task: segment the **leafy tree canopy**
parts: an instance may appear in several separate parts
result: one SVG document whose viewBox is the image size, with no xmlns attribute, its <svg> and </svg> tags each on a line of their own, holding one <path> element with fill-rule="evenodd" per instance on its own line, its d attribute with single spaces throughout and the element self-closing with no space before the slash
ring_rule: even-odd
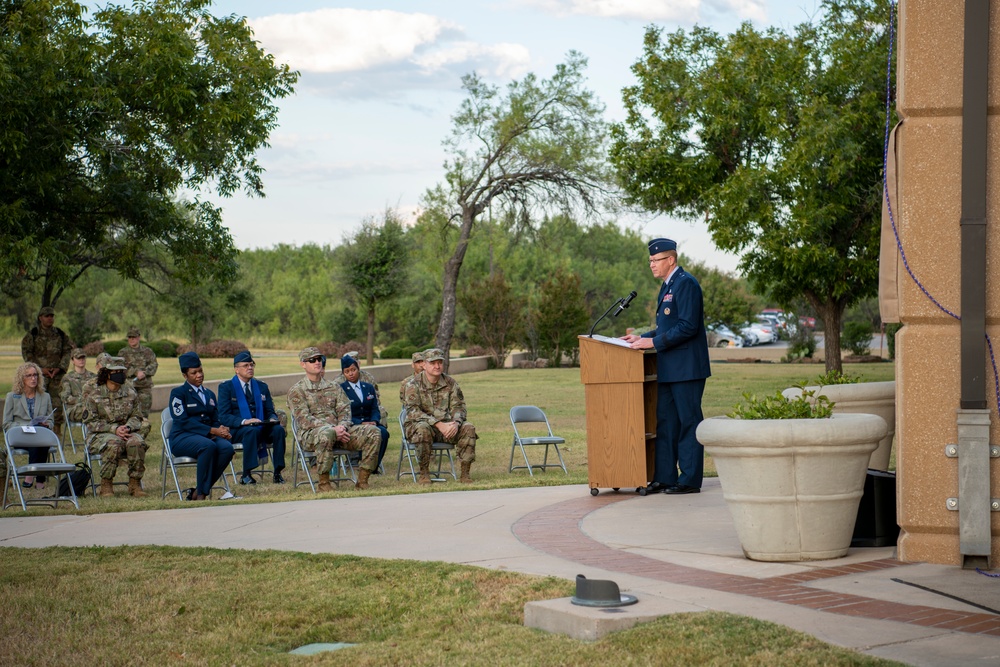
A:
<svg viewBox="0 0 1000 667">
<path fill-rule="evenodd" d="M 748 23 L 727 38 L 701 27 L 665 35 L 657 27 L 646 30 L 643 56 L 632 68 L 639 83 L 622 91 L 628 118 L 612 128 L 611 158 L 630 200 L 647 209 L 691 218 L 705 216 L 717 247 L 742 254 L 740 269 L 760 291 L 768 291 L 783 304 L 805 296 L 824 320 L 828 367 L 840 368 L 839 348 L 840 320 L 845 306 L 876 293 L 882 156 L 890 0 L 825 0 L 817 23 L 799 25 L 791 35 L 776 29 L 758 30 Z"/>
</svg>

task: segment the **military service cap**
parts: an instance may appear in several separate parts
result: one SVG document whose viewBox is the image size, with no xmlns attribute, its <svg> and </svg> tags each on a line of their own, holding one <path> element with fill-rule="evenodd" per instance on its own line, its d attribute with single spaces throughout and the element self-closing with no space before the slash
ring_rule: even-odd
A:
<svg viewBox="0 0 1000 667">
<path fill-rule="evenodd" d="M 49 306 L 45 306 L 40 309 L 38 315 L 40 317 L 42 316 L 55 315 L 54 307 Z"/>
<path fill-rule="evenodd" d="M 137 326 L 133 326 L 128 329 L 127 336 L 129 338 L 142 336 L 141 335 L 140 331 Z"/>
<path fill-rule="evenodd" d="M 650 241 L 648 245 L 649 251 L 649 255 L 652 256 L 659 253 L 670 251 L 676 251 L 677 246 L 675 241 L 664 238 L 657 238 Z"/>
<path fill-rule="evenodd" d="M 424 352 L 425 361 L 430 362 L 438 360 L 444 360 L 445 358 L 443 351 L 437 348 L 432 348 Z"/>
<path fill-rule="evenodd" d="M 127 370 L 127 365 L 125 359 L 122 357 L 112 357 L 110 355 L 104 368 L 108 370 Z"/>
<path fill-rule="evenodd" d="M 310 359 L 318 357 L 324 357 L 323 353 L 316 347 L 312 346 L 304 349 L 299 353 L 299 358 L 302 363 Z"/>
<path fill-rule="evenodd" d="M 71 352 L 71 359 L 84 358 L 86 357 L 86 352 L 81 348 L 74 348 Z"/>
<path fill-rule="evenodd" d="M 411 362 L 413 363 L 424 362 L 425 360 L 424 351 L 419 351 L 421 352 L 416 352 L 411 355 Z"/>
<path fill-rule="evenodd" d="M 98 367 L 102 368 L 106 367 L 106 365 L 112 357 L 106 352 L 101 352 L 96 358 L 96 363 Z"/>
</svg>

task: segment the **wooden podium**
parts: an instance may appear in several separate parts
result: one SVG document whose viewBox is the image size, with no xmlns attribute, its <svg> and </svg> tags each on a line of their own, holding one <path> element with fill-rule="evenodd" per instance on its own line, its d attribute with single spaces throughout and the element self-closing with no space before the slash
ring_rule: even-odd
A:
<svg viewBox="0 0 1000 667">
<path fill-rule="evenodd" d="M 640 495 L 646 495 L 645 488 L 653 474 L 657 390 L 655 350 L 640 351 L 580 335 L 580 354 L 581 380 L 585 386 L 585 400 L 588 465 L 588 480 L 592 495 L 597 495 L 600 488 L 635 488 Z"/>
</svg>

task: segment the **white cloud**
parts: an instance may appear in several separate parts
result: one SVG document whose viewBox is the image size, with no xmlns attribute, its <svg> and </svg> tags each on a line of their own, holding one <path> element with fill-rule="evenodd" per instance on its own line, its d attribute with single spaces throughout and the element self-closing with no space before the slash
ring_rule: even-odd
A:
<svg viewBox="0 0 1000 667">
<path fill-rule="evenodd" d="M 463 73 L 475 68 L 488 75 L 506 77 L 521 75 L 528 69 L 529 51 L 522 45 L 505 43 L 488 45 L 462 40 L 464 33 L 461 25 L 424 13 L 408 13 L 386 10 L 363 10 L 340 8 L 293 14 L 278 14 L 249 20 L 256 37 L 278 60 L 306 73 L 326 75 L 349 75 L 376 70 L 402 70 L 425 76 L 434 76 L 456 67 Z"/>
<path fill-rule="evenodd" d="M 699 20 L 702 7 L 706 5 L 718 13 L 735 13 L 739 19 L 756 19 L 761 20 L 765 18 L 764 0 L 518 0 L 519 4 L 538 7 L 544 11 L 557 15 L 579 15 L 610 18 L 636 19 L 646 21 L 668 21 L 680 23 L 693 23 Z"/>
</svg>

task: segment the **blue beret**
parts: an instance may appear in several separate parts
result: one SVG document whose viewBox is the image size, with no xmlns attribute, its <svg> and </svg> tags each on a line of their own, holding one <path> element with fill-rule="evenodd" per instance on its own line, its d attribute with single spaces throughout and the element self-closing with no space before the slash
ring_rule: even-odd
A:
<svg viewBox="0 0 1000 667">
<path fill-rule="evenodd" d="M 245 350 L 234 356 L 234 366 L 237 364 L 247 362 L 254 362 L 251 353 L 247 350 Z"/>
<path fill-rule="evenodd" d="M 676 251 L 676 243 L 672 240 L 664 238 L 657 238 L 650 241 L 648 245 L 650 256 L 667 251 Z"/>
<path fill-rule="evenodd" d="M 199 355 L 193 351 L 189 351 L 179 356 L 179 365 L 182 370 L 192 368 L 196 368 L 202 365 Z"/>
<path fill-rule="evenodd" d="M 342 370 L 346 370 L 348 368 L 353 365 L 357 365 L 358 361 L 349 355 L 344 355 L 341 360 L 341 364 Z"/>
</svg>

